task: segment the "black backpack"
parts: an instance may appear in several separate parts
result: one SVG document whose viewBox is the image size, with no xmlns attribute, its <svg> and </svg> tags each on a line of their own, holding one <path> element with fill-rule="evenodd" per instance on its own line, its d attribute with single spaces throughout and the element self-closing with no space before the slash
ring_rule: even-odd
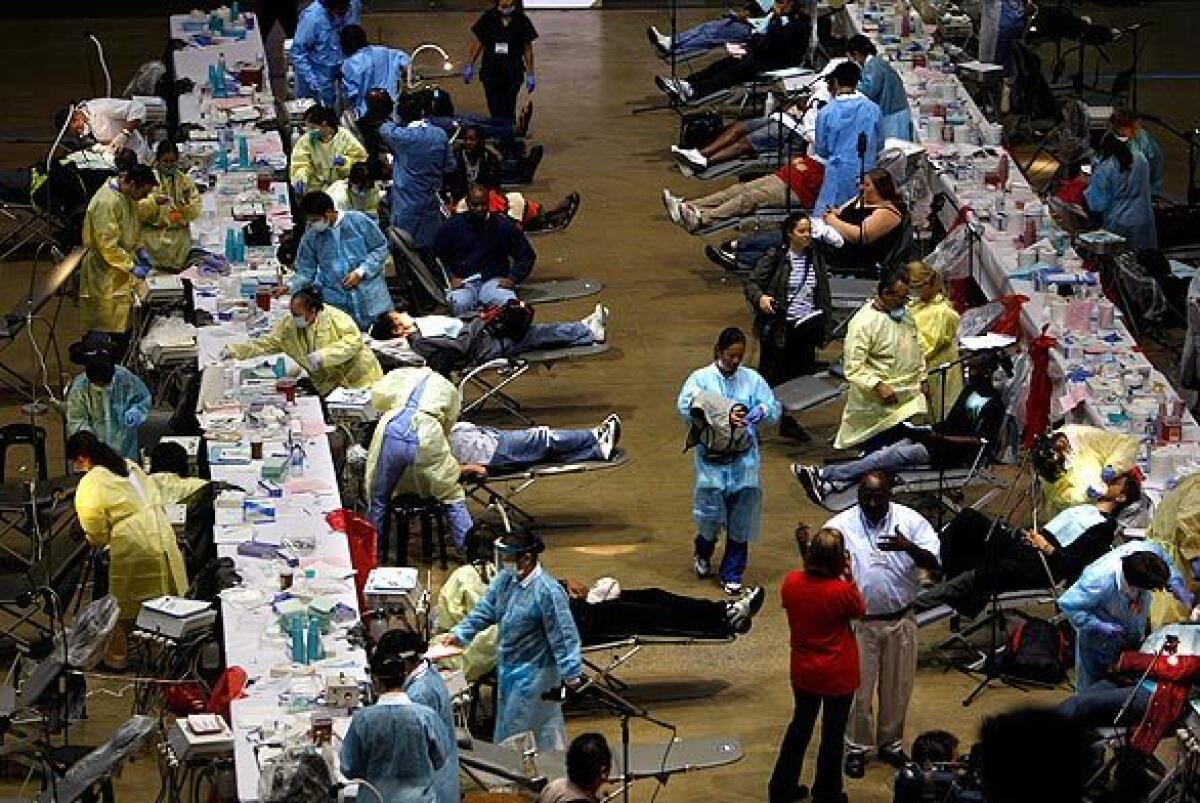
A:
<svg viewBox="0 0 1200 803">
<path fill-rule="evenodd" d="M 1026 617 L 1016 626 L 1009 637 L 1006 649 L 1000 659 L 1000 669 L 1005 675 L 1038 683 L 1054 685 L 1065 680 L 1067 667 L 1072 661 L 1072 647 L 1061 625 L 1036 617 Z"/>
<path fill-rule="evenodd" d="M 683 115 L 680 124 L 680 147 L 686 149 L 700 149 L 712 143 L 724 128 L 722 118 L 718 113 L 709 111 Z"/>
<path fill-rule="evenodd" d="M 509 299 L 505 304 L 488 306 L 478 314 L 489 333 L 496 338 L 517 341 L 525 337 L 534 322 L 534 308 L 518 299 Z"/>
</svg>

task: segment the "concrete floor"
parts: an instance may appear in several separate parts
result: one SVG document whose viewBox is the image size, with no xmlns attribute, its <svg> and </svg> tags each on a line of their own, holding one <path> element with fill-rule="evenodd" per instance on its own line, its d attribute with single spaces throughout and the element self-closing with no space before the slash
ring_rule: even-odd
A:
<svg viewBox="0 0 1200 803">
<path fill-rule="evenodd" d="M 582 211 L 568 233 L 537 239 L 537 278 L 580 276 L 601 278 L 607 285 L 601 299 L 612 308 L 611 352 L 602 359 L 557 367 L 552 374 L 523 382 L 516 392 L 539 422 L 559 426 L 590 425 L 611 410 L 621 414 L 630 462 L 624 469 L 546 483 L 524 495 L 524 503 L 539 516 L 550 548 L 544 559 L 551 573 L 588 579 L 613 574 L 627 587 L 658 586 L 678 592 L 716 597 L 719 590 L 691 575 L 691 465 L 673 403 L 685 375 L 708 361 L 716 334 L 727 325 L 751 325 L 738 284 L 726 282 L 702 256 L 700 242 L 667 223 L 658 195 L 662 185 L 689 195 L 706 189 L 681 177 L 666 157 L 679 121 L 669 111 L 631 117 L 632 107 L 660 100 L 650 77 L 661 65 L 649 52 L 642 30 L 648 22 L 664 23 L 661 12 L 536 12 L 538 81 L 533 136 L 546 145 L 547 157 L 530 195 L 551 201 L 575 189 L 583 195 Z M 818 526 L 826 515 L 808 503 L 786 469 L 791 460 L 827 457 L 826 444 L 836 425 L 835 410 L 805 419 L 817 437 L 805 451 L 769 436 L 763 449 L 765 505 L 762 539 L 753 547 L 747 582 L 767 585 L 769 601 L 750 634 L 729 645 L 647 650 L 622 672 L 655 715 L 676 725 L 680 736 L 733 735 L 745 744 L 746 760 L 720 770 L 676 777 L 658 795 L 659 801 L 764 801 L 765 786 L 792 703 L 787 680 L 787 629 L 777 598 L 780 579 L 797 562 L 791 534 L 797 519 Z M 137 65 L 161 52 L 164 20 L 147 18 L 59 23 L 16 21 L 0 27 L 0 132 L 46 132 L 53 109 L 74 98 L 89 96 L 89 54 L 78 31 L 88 26 L 103 38 L 118 89 Z M 959 703 L 974 683 L 958 674 L 923 664 L 910 710 L 907 739 L 930 727 L 948 729 L 970 744 L 983 717 L 1023 703 L 1055 701 L 1065 692 L 990 691 L 969 709 Z M 470 14 L 439 13 L 368 16 L 369 35 L 403 48 L 434 39 L 460 57 L 466 50 Z M 128 699 L 95 694 L 91 719 L 73 731 L 76 741 L 97 743 L 128 713 Z M 149 801 L 158 784 L 155 762 L 145 757 L 132 764 L 118 784 L 120 800 Z M 1147 49 L 1157 71 L 1186 63 L 1182 29 L 1161 24 L 1151 32 L 1171 45 Z M 874 765 L 866 778 L 846 785 L 852 800 L 890 801 L 891 771 Z M 1188 107 L 1165 100 L 1185 85 L 1194 97 L 1194 84 L 1157 82 L 1143 91 L 1144 104 L 1162 102 L 1161 113 L 1186 115 Z M 0 285 L 0 308 L 9 308 L 27 275 L 24 263 L 12 263 Z M 539 320 L 574 319 L 586 313 L 592 300 L 540 308 Z M 568 731 L 600 730 L 615 742 L 619 733 L 616 719 L 574 717 Z M 0 154 L 5 165 L 26 163 L 44 153 L 45 146 L 3 145 Z M 64 345 L 77 334 L 77 313 L 69 301 L 56 332 Z M 451 86 L 461 110 L 482 110 L 481 90 Z M 23 344 L 0 357 L 19 371 L 28 371 L 28 351 Z M 635 741 L 662 741 L 663 731 L 634 723 Z M 691 9 L 681 13 L 681 25 L 699 21 L 707 14 Z M 19 415 L 15 398 L 8 398 L 0 422 Z M 640 784 L 632 799 L 650 800 L 651 784 Z M 1186 18 L 1188 4 L 1156 3 Z M 119 691 L 121 683 L 92 682 L 91 687 Z"/>
</svg>

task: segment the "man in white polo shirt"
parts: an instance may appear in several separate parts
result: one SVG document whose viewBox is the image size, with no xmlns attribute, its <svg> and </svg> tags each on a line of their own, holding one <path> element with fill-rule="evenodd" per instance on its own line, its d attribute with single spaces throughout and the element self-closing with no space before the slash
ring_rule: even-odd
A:
<svg viewBox="0 0 1200 803">
<path fill-rule="evenodd" d="M 880 759 L 899 768 L 906 761 L 901 740 L 917 667 L 917 625 L 910 606 L 921 589 L 920 570 L 938 571 L 940 544 L 936 531 L 920 513 L 891 501 L 892 480 L 885 473 L 873 470 L 862 477 L 858 489 L 859 504 L 830 519 L 824 526 L 842 532 L 852 563 L 853 575 L 865 599 L 867 615 L 852 624 L 860 652 L 861 682 L 853 703 L 847 735 L 846 774 L 854 779 L 863 776 L 869 750 L 876 748 Z M 873 704 L 877 689 L 879 701 L 878 724 L 874 721 Z"/>
</svg>

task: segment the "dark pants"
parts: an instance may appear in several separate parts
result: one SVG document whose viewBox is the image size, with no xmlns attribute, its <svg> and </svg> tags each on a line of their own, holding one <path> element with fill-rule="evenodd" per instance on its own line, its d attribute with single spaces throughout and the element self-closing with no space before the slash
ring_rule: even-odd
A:
<svg viewBox="0 0 1200 803">
<path fill-rule="evenodd" d="M 824 315 L 797 326 L 783 320 L 773 320 L 770 327 L 785 327 L 782 336 L 767 332 L 761 341 L 761 351 L 759 371 L 771 387 L 775 387 L 797 377 L 810 375 L 815 372 L 817 352 L 824 339 Z"/>
<path fill-rule="evenodd" d="M 517 102 L 523 80 L 523 76 L 514 77 L 490 77 L 481 79 L 490 116 L 498 120 L 511 121 L 516 119 L 516 112 Z"/>
<path fill-rule="evenodd" d="M 695 92 L 695 98 L 702 98 L 726 88 L 751 81 L 763 68 L 759 60 L 751 56 L 741 58 L 725 57 L 693 73 L 687 80 Z"/>
<path fill-rule="evenodd" d="M 570 603 L 572 613 L 584 644 L 599 644 L 636 635 L 687 636 L 702 638 L 726 638 L 732 634 L 723 602 L 677 595 L 660 589 L 623 590 L 617 599 L 589 605 L 585 600 L 572 599 Z"/>
<path fill-rule="evenodd" d="M 258 12 L 257 24 L 260 28 L 262 38 L 265 42 L 277 20 L 285 32 L 285 38 L 294 37 L 298 23 L 299 4 L 298 0 L 260 0 L 256 5 Z"/>
<path fill-rule="evenodd" d="M 1140 685 L 1135 692 L 1132 687 L 1119 686 L 1108 680 L 1099 680 L 1083 692 L 1071 695 L 1056 707 L 1055 711 L 1072 720 L 1082 727 L 1092 729 L 1112 727 L 1116 724 L 1123 726 L 1132 726 L 1139 722 L 1149 706 L 1151 693 Z M 1117 715 L 1132 695 L 1132 699 L 1119 724 L 1115 722 Z"/>
<path fill-rule="evenodd" d="M 812 794 L 813 803 L 832 803 L 840 800 L 842 792 L 842 762 L 845 731 L 854 694 L 827 697 L 793 688 L 795 705 L 793 717 L 788 726 L 769 784 L 769 795 L 772 802 L 788 800 L 788 796 L 799 785 L 805 752 L 812 735 L 819 708 L 822 710 L 822 729 Z"/>
</svg>

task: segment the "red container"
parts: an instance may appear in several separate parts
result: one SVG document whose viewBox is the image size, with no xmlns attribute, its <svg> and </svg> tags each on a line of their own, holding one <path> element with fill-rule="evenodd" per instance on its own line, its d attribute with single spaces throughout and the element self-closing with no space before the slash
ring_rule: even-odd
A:
<svg viewBox="0 0 1200 803">
<path fill-rule="evenodd" d="M 375 527 L 363 516 L 345 508 L 332 511 L 326 516 L 326 520 L 331 528 L 345 534 L 348 542 L 352 566 L 355 571 L 355 584 L 358 598 L 360 617 L 367 608 L 363 591 L 369 572 L 378 566 L 377 535 Z"/>
</svg>

